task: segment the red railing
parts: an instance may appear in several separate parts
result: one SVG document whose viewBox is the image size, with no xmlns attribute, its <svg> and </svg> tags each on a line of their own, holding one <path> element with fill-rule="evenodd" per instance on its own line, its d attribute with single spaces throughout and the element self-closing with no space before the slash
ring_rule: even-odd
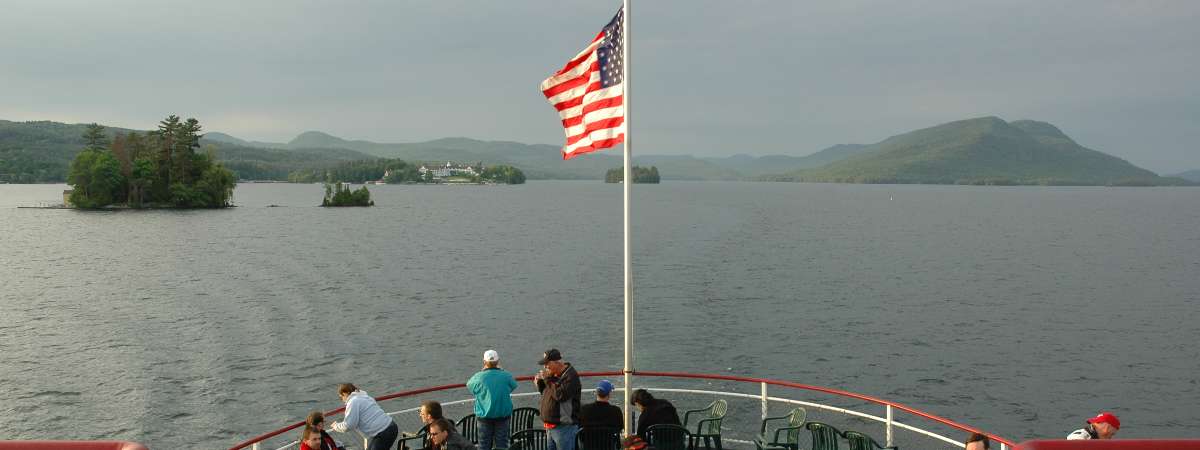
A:
<svg viewBox="0 0 1200 450">
<path fill-rule="evenodd" d="M 654 377 L 717 380 L 771 385 L 818 392 L 860 400 L 894 408 L 968 433 L 978 433 L 986 435 L 993 440 L 1012 448 L 1015 444 L 1010 440 L 898 403 L 870 396 L 837 389 L 770 379 L 723 375 L 669 372 L 635 371 L 633 377 Z M 379 402 L 433 392 L 466 387 L 464 383 L 459 383 L 409 390 L 374 398 Z M 279 429 L 253 438 L 234 446 L 229 450 L 240 450 L 303 426 L 304 422 L 300 421 Z M 607 377 L 622 376 L 624 372 L 616 371 L 579 373 L 581 377 Z M 343 412 L 344 407 L 325 412 L 327 416 Z M 522 381 L 532 380 L 533 376 L 521 376 L 516 379 Z"/>
</svg>

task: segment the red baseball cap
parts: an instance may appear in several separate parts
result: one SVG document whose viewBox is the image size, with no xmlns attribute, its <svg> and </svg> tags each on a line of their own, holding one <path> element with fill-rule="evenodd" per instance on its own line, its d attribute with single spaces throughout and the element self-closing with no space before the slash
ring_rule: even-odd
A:
<svg viewBox="0 0 1200 450">
<path fill-rule="evenodd" d="M 1086 422 L 1091 424 L 1103 422 L 1108 424 L 1112 426 L 1117 429 L 1121 428 L 1120 427 L 1120 421 L 1116 416 L 1109 412 L 1103 412 L 1092 418 L 1088 418 Z"/>
</svg>

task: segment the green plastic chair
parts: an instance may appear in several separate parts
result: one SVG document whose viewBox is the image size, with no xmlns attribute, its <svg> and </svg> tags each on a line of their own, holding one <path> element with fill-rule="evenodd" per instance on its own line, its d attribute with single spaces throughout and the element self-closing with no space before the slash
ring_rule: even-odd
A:
<svg viewBox="0 0 1200 450">
<path fill-rule="evenodd" d="M 458 421 L 457 426 L 461 435 L 468 440 L 474 443 L 478 443 L 478 422 L 475 414 L 471 414 L 462 418 L 462 419 Z"/>
<path fill-rule="evenodd" d="M 846 430 L 843 434 L 843 436 L 847 441 L 850 450 L 899 450 L 896 446 L 885 447 L 881 445 L 868 435 L 860 432 L 850 430 Z"/>
<path fill-rule="evenodd" d="M 535 428 L 535 424 L 539 423 L 540 414 L 538 408 L 525 407 L 513 409 L 510 421 L 510 436 L 519 432 Z"/>
<path fill-rule="evenodd" d="M 576 435 L 577 449 L 582 450 L 619 450 L 621 447 L 620 429 L 612 428 L 599 427 L 597 428 L 585 428 L 580 430 Z"/>
<path fill-rule="evenodd" d="M 510 437 L 510 450 L 545 450 L 548 448 L 546 431 L 543 429 L 535 429 L 526 430 L 516 433 Z"/>
<path fill-rule="evenodd" d="M 815 422 L 809 422 L 804 425 L 810 432 L 812 436 L 812 446 L 811 450 L 838 450 L 840 439 L 842 439 L 842 433 L 834 427 L 825 423 Z"/>
<path fill-rule="evenodd" d="M 681 425 L 667 424 L 651 425 L 645 432 L 645 439 L 648 445 L 657 450 L 692 450 L 693 447 L 692 436 L 689 430 Z"/>
<path fill-rule="evenodd" d="M 721 426 L 728 407 L 726 400 L 720 399 L 711 403 L 703 409 L 685 411 L 683 425 L 691 431 L 695 447 L 699 449 L 699 444 L 703 441 L 705 449 L 711 449 L 722 450 Z M 697 416 L 698 421 L 694 431 L 688 426 L 693 415 Z"/>
<path fill-rule="evenodd" d="M 420 450 L 430 447 L 429 442 L 428 431 L 429 425 L 425 425 L 416 433 L 408 437 L 401 436 L 397 441 L 396 450 Z M 410 443 L 414 444 L 418 443 L 421 445 L 414 447 L 409 445 Z"/>
<path fill-rule="evenodd" d="M 754 440 L 757 450 L 779 449 L 798 450 L 800 435 L 806 421 L 806 409 L 798 407 L 790 411 L 787 415 L 775 417 L 768 417 L 762 420 L 758 437 Z M 776 425 L 773 431 L 769 431 L 769 426 Z"/>
</svg>

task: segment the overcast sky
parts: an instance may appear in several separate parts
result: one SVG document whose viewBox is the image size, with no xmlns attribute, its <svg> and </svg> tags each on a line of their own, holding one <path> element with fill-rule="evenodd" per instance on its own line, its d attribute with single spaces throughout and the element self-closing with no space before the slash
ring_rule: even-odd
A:
<svg viewBox="0 0 1200 450">
<path fill-rule="evenodd" d="M 1200 1 L 965 1 L 635 0 L 631 18 L 632 126 L 636 153 L 721 156 L 739 153 L 805 155 L 837 143 L 874 143 L 891 135 L 964 118 L 992 115 L 1008 120 L 1033 119 L 1051 122 L 1082 144 L 1163 173 L 1200 167 Z M 90 122 L 147 130 L 168 113 L 198 118 L 208 131 L 225 132 L 244 139 L 285 142 L 307 129 L 380 142 L 415 142 L 451 136 L 560 145 L 563 137 L 556 115 L 536 86 L 584 46 L 620 7 L 618 0 L 226 1 L 3 0 L 0 16 L 0 119 Z"/>
</svg>

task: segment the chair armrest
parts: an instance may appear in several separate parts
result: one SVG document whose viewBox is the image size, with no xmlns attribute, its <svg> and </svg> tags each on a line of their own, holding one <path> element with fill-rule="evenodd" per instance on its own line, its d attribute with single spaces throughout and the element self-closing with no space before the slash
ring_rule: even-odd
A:
<svg viewBox="0 0 1200 450">
<path fill-rule="evenodd" d="M 783 416 L 773 417 L 768 417 L 763 419 L 760 428 L 760 434 L 765 434 L 768 422 L 787 419 L 789 418 L 788 414 Z"/>
<path fill-rule="evenodd" d="M 781 432 L 787 431 L 798 430 L 802 430 L 805 428 L 803 424 L 799 426 L 791 427 L 783 427 L 776 429 L 773 438 L 772 442 L 779 442 L 779 437 Z"/>
<path fill-rule="evenodd" d="M 704 428 L 706 423 L 715 422 L 720 423 L 724 418 L 709 418 L 707 419 L 703 419 L 697 422 L 696 434 L 701 434 L 700 431 Z M 719 426 L 718 424 L 718 434 L 719 432 Z"/>
<path fill-rule="evenodd" d="M 694 413 L 701 413 L 707 411 L 708 408 L 703 408 L 705 409 L 686 410 L 684 416 L 682 426 L 686 427 L 689 422 L 689 417 Z"/>
</svg>

